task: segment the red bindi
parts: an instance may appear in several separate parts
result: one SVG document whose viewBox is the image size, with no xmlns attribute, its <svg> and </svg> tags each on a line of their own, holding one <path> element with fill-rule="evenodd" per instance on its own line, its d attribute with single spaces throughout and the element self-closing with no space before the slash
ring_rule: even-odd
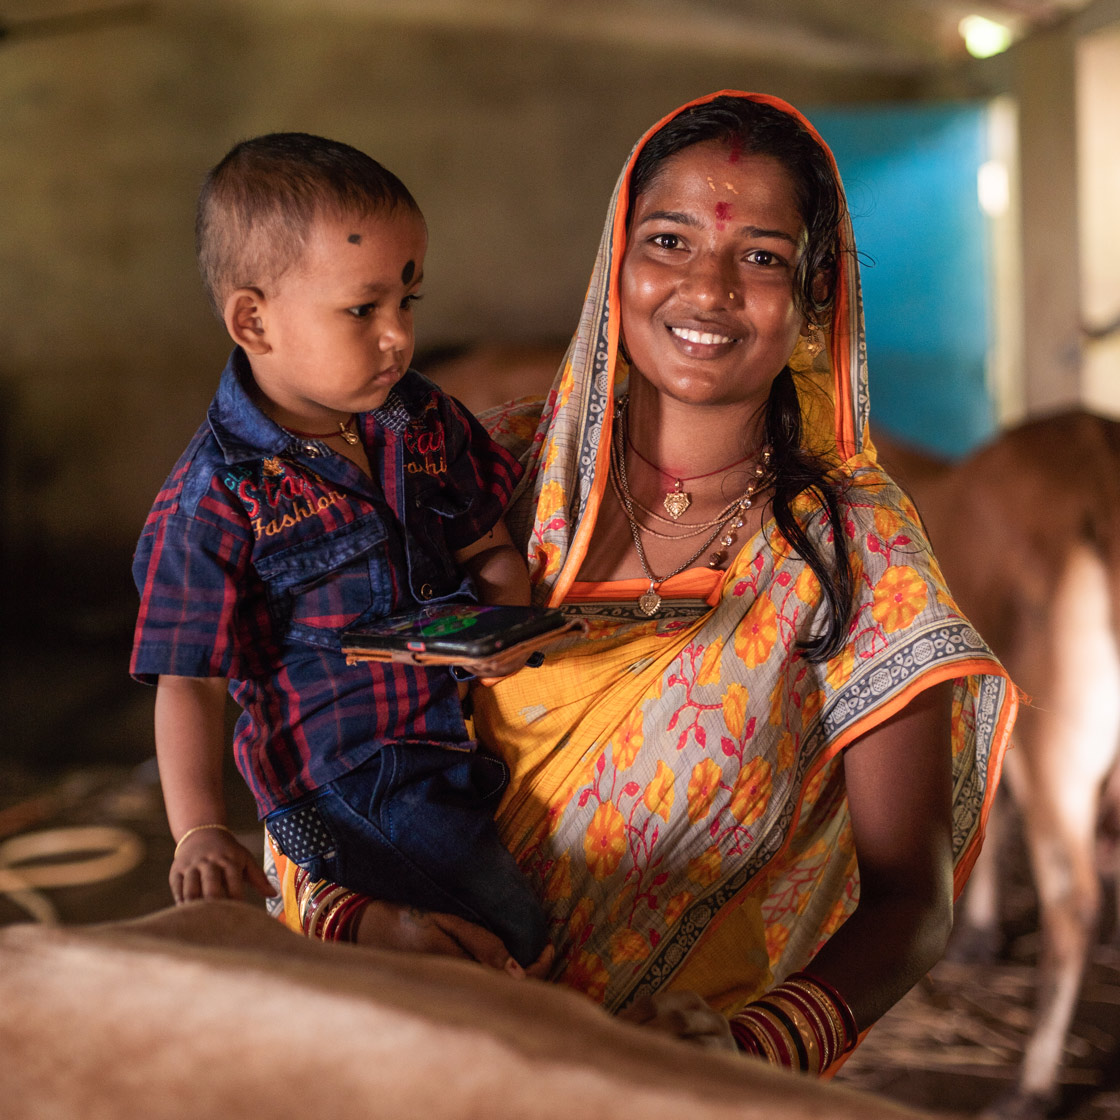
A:
<svg viewBox="0 0 1120 1120">
<path fill-rule="evenodd" d="M 738 162 L 742 153 L 743 144 L 741 138 L 734 136 L 730 142 L 730 149 L 728 158 L 728 162 L 733 164 Z"/>
<path fill-rule="evenodd" d="M 726 222 L 731 219 L 733 212 L 732 206 L 729 202 L 721 201 L 716 204 L 714 211 L 718 229 L 723 230 Z"/>
</svg>

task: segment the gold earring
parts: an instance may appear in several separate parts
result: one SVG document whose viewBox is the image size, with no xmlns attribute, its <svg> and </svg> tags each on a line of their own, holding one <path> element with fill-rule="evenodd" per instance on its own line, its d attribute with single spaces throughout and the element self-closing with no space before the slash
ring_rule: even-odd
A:
<svg viewBox="0 0 1120 1120">
<path fill-rule="evenodd" d="M 809 333 L 804 344 L 804 348 L 811 358 L 816 358 L 824 348 L 824 342 L 822 338 L 818 333 L 820 326 L 814 323 L 808 323 Z"/>
</svg>

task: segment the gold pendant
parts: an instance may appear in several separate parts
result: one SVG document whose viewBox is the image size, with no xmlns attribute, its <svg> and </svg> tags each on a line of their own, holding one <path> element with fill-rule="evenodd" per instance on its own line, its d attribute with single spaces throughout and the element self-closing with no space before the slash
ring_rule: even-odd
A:
<svg viewBox="0 0 1120 1120">
<path fill-rule="evenodd" d="M 356 432 L 352 430 L 346 425 L 340 423 L 339 426 L 341 436 L 348 445 L 354 446 L 359 443 L 359 438 Z"/>
<path fill-rule="evenodd" d="M 637 602 L 639 608 L 643 614 L 650 617 L 656 614 L 660 607 L 662 600 L 659 594 L 655 591 L 652 582 L 650 588 L 640 596 Z"/>
<path fill-rule="evenodd" d="M 678 519 L 689 507 L 691 503 L 690 495 L 683 490 L 681 482 L 678 478 L 675 489 L 665 494 L 662 505 L 674 520 Z"/>
</svg>

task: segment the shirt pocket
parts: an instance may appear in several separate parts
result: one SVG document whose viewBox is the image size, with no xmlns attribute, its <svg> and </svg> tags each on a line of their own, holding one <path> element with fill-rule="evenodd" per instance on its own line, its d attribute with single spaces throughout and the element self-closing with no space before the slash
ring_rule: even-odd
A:
<svg viewBox="0 0 1120 1120">
<path fill-rule="evenodd" d="M 472 581 L 455 561 L 445 531 L 448 524 L 468 514 L 475 503 L 472 497 L 458 494 L 435 483 L 420 482 L 410 489 L 408 500 L 409 505 L 405 536 L 410 590 L 415 601 L 423 603 L 452 598 L 475 598 Z"/>
<path fill-rule="evenodd" d="M 389 613 L 392 601 L 392 582 L 389 570 L 388 533 L 383 519 L 373 511 L 339 528 L 253 560 L 267 591 L 269 610 L 277 626 L 288 637 L 335 650 L 340 649 L 339 634 L 362 614 L 376 615 Z"/>
</svg>

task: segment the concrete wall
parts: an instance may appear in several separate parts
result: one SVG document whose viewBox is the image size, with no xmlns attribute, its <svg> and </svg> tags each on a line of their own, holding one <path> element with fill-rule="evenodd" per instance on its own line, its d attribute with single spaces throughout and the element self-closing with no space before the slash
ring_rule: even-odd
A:
<svg viewBox="0 0 1120 1120">
<path fill-rule="evenodd" d="M 426 211 L 431 233 L 427 294 L 417 316 L 420 346 L 483 340 L 566 337 L 574 323 L 615 177 L 633 141 L 654 120 L 687 98 L 724 86 L 767 89 L 800 103 L 886 99 L 905 91 L 863 75 L 746 63 L 741 56 L 689 52 L 679 41 L 637 49 L 484 29 L 419 28 L 352 11 L 310 11 L 311 5 L 247 3 L 152 5 L 130 20 L 0 41 L 0 402 L 4 544 L 9 564 L 77 579 L 77 566 L 105 553 L 122 570 L 155 490 L 202 417 L 229 344 L 204 302 L 192 259 L 192 209 L 203 172 L 241 137 L 278 128 L 321 132 L 365 148 L 401 175 Z M 20 7 L 4 12 L 18 29 Z"/>
</svg>

